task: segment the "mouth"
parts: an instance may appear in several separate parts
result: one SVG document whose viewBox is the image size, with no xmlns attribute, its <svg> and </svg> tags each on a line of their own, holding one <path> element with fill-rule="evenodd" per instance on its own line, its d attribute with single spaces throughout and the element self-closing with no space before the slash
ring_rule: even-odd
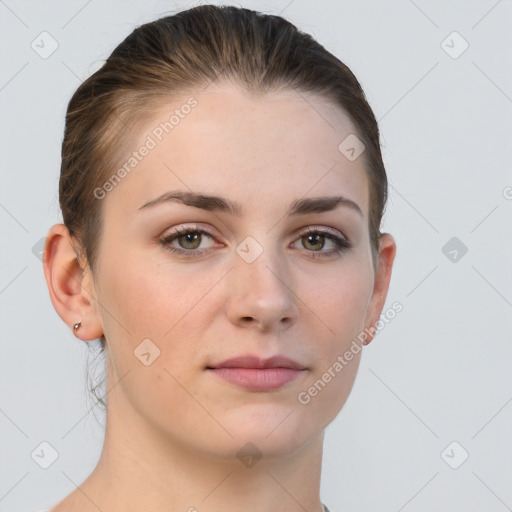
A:
<svg viewBox="0 0 512 512">
<path fill-rule="evenodd" d="M 264 360 L 256 356 L 247 355 L 226 360 L 222 362 L 205 368 L 209 373 L 220 379 L 236 386 L 244 388 L 251 391 L 269 391 L 276 390 L 290 383 L 305 373 L 308 369 L 292 359 L 282 356 L 274 356 Z"/>
</svg>

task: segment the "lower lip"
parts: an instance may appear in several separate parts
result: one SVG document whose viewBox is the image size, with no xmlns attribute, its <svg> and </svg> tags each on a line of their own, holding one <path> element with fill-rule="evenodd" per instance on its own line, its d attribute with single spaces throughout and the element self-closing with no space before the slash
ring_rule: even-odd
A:
<svg viewBox="0 0 512 512">
<path fill-rule="evenodd" d="M 222 379 L 234 384 L 252 391 L 268 391 L 278 389 L 294 380 L 301 375 L 304 371 L 290 368 L 264 368 L 260 369 L 254 368 L 226 367 L 224 368 L 215 368 L 207 370 Z"/>
</svg>

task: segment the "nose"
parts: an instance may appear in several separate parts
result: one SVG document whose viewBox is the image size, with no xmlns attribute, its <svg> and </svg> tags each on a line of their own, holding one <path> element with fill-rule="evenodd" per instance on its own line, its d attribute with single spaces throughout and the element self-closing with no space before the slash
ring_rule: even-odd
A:
<svg viewBox="0 0 512 512">
<path fill-rule="evenodd" d="M 282 255 L 277 254 L 270 251 L 264 251 L 253 263 L 248 263 L 237 255 L 235 260 L 234 267 L 228 275 L 228 280 L 226 284 L 228 288 L 227 315 L 230 321 L 236 326 L 252 328 L 263 332 L 287 329 L 297 321 L 298 315 L 297 298 L 293 291 L 293 284 Z"/>
</svg>

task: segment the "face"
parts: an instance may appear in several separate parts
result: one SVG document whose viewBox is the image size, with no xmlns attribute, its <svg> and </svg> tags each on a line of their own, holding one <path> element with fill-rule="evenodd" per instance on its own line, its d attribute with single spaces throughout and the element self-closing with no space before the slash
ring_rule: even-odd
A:
<svg viewBox="0 0 512 512">
<path fill-rule="evenodd" d="M 98 320 L 107 340 L 110 361 L 108 371 L 110 414 L 133 418 L 171 443 L 215 457 L 231 457 L 249 441 L 268 456 L 294 452 L 319 435 L 340 411 L 352 388 L 362 351 L 353 342 L 381 311 L 371 313 L 374 279 L 368 224 L 368 184 L 362 157 L 350 162 L 337 147 L 355 128 L 344 113 L 327 105 L 319 98 L 289 90 L 256 97 L 233 85 L 217 84 L 164 105 L 142 129 L 135 147 L 137 162 L 101 199 L 104 222 L 94 286 Z M 169 129 L 169 117 L 177 108 L 180 112 Z"/>
</svg>

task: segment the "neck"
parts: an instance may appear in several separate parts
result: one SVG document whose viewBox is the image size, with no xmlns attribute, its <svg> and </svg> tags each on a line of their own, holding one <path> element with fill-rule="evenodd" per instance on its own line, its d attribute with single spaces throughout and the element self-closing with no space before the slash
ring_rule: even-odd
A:
<svg viewBox="0 0 512 512">
<path fill-rule="evenodd" d="M 91 511 L 128 512 L 138 510 L 149 510 L 153 512 L 211 512 L 221 510 L 228 512 L 243 510 L 247 512 L 323 512 L 319 495 L 323 438 L 323 431 L 293 453 L 273 458 L 264 457 L 253 465 L 245 465 L 236 457 L 213 457 L 171 440 L 134 411 L 122 410 L 122 414 L 118 414 L 119 409 L 112 404 L 110 394 L 104 445 L 99 462 L 91 475 L 78 489 L 56 507 L 51 512 L 65 512 L 74 508 L 87 512 Z"/>
</svg>

